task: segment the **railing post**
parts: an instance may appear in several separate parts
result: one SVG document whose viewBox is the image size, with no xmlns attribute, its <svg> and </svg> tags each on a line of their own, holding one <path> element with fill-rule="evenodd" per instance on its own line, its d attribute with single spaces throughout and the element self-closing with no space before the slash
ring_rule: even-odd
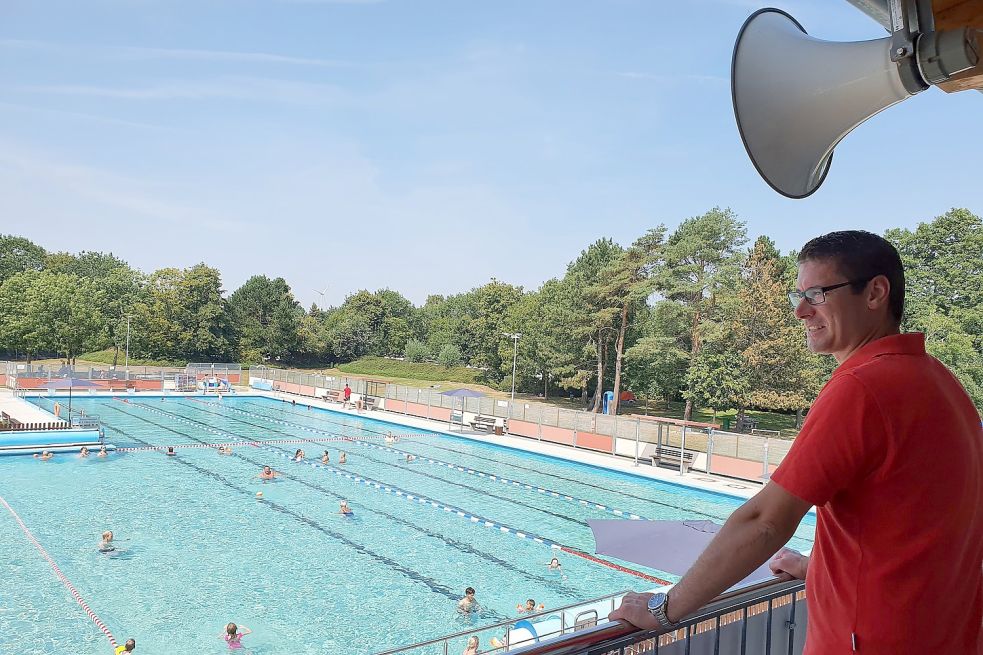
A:
<svg viewBox="0 0 983 655">
<path fill-rule="evenodd" d="M 640 419 L 636 419 L 635 442 L 635 449 L 634 464 L 637 468 L 639 459 L 639 441 L 640 423 Z"/>
<path fill-rule="evenodd" d="M 763 452 L 763 459 L 762 463 L 763 467 L 762 472 L 762 479 L 766 481 L 769 477 L 768 465 L 769 459 L 769 438 L 766 437 L 764 441 Z"/>
<path fill-rule="evenodd" d="M 680 463 L 680 475 L 684 475 L 685 459 L 685 453 L 686 435 L 687 427 L 684 423 L 682 430 L 681 446 Z"/>
<path fill-rule="evenodd" d="M 707 460 L 706 469 L 707 467 L 707 474 L 711 473 L 712 467 L 713 436 L 714 431 L 713 428 L 708 428 Z"/>
</svg>

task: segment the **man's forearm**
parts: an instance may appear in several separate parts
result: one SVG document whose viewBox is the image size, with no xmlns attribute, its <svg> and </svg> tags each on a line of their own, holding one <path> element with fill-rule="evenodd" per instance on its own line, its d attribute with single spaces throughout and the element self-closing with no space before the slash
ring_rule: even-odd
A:
<svg viewBox="0 0 983 655">
<path fill-rule="evenodd" d="M 671 620 L 676 621 L 696 611 L 718 595 L 744 578 L 779 550 L 794 533 L 795 526 L 783 529 L 762 518 L 760 514 L 745 505 L 732 515 L 681 581 L 669 593 L 668 615 Z"/>
</svg>

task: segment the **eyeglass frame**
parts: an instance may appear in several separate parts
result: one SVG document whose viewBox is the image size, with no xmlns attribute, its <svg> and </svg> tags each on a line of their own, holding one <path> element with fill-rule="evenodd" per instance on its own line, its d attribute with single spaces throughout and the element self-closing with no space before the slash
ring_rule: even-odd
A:
<svg viewBox="0 0 983 655">
<path fill-rule="evenodd" d="M 874 275 L 869 277 L 857 279 L 829 286 L 818 286 L 810 287 L 802 291 L 794 291 L 788 292 L 788 298 L 793 308 L 797 308 L 803 299 L 810 305 L 820 305 L 826 303 L 826 294 L 830 291 L 850 285 L 859 284 L 866 284 L 878 275 Z M 821 300 L 815 302 L 805 294 L 818 291 L 821 295 Z"/>
</svg>

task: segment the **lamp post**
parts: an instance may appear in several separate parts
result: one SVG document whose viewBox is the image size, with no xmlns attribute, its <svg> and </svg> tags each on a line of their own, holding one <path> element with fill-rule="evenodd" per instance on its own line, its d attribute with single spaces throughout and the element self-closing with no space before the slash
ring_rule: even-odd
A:
<svg viewBox="0 0 983 655">
<path fill-rule="evenodd" d="M 126 342 L 125 351 L 125 377 L 126 381 L 129 381 L 128 360 L 128 354 L 130 334 L 130 321 L 131 317 L 128 315 L 126 316 L 127 322 Z"/>
<path fill-rule="evenodd" d="M 516 366 L 517 362 L 517 344 L 519 339 L 522 335 L 518 332 L 510 333 L 507 332 L 502 335 L 514 339 L 514 348 L 513 365 L 512 380 L 511 401 L 514 405 L 515 389 Z"/>
</svg>

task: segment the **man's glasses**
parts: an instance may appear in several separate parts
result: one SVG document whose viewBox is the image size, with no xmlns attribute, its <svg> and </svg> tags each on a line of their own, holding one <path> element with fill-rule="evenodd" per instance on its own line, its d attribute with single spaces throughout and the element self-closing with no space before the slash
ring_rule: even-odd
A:
<svg viewBox="0 0 983 655">
<path fill-rule="evenodd" d="M 788 292 L 789 301 L 793 308 L 797 308 L 804 298 L 809 305 L 818 305 L 826 302 L 826 293 L 833 290 L 852 284 L 864 284 L 868 282 L 876 276 L 844 282 L 839 284 L 821 287 L 811 287 L 801 292 L 797 291 Z"/>
</svg>

